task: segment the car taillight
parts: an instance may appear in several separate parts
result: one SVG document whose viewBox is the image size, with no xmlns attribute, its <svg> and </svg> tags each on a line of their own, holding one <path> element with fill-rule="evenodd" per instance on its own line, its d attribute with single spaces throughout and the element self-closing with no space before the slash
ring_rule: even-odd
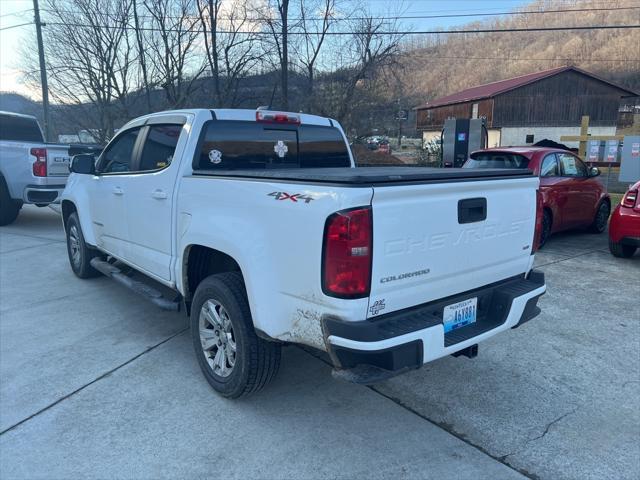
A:
<svg viewBox="0 0 640 480">
<path fill-rule="evenodd" d="M 256 121 L 266 123 L 300 124 L 301 123 L 299 115 L 294 115 L 289 113 L 279 112 L 262 111 L 258 110 L 260 111 L 256 111 Z"/>
<path fill-rule="evenodd" d="M 333 214 L 326 221 L 324 237 L 322 276 L 322 287 L 325 294 L 336 297 L 345 298 L 359 298 L 368 296 L 370 291 L 371 277 L 372 242 L 372 212 L 370 206 L 341 211 Z"/>
<path fill-rule="evenodd" d="M 47 153 L 45 148 L 30 148 L 30 155 L 37 157 L 32 166 L 33 175 L 39 177 L 47 177 Z"/>
<path fill-rule="evenodd" d="M 540 243 L 543 226 L 543 203 L 541 191 L 537 190 L 536 193 L 536 212 L 535 225 L 534 236 L 531 251 L 532 254 L 538 250 Z"/>
<path fill-rule="evenodd" d="M 621 203 L 625 207 L 633 208 L 635 206 L 638 199 L 638 190 L 631 190 L 626 193 Z"/>
</svg>

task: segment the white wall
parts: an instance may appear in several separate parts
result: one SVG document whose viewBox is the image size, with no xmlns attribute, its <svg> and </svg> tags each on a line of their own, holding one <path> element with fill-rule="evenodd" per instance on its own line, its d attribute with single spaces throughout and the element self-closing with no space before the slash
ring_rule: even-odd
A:
<svg viewBox="0 0 640 480">
<path fill-rule="evenodd" d="M 579 148 L 579 142 L 568 142 L 560 140 L 561 136 L 569 135 L 574 136 L 580 135 L 580 126 L 574 127 L 503 127 L 501 130 L 500 146 L 522 146 L 527 145 L 526 140 L 526 135 L 534 134 L 534 143 L 544 139 L 548 139 L 572 147 Z M 605 127 L 589 127 L 589 135 L 616 135 L 616 126 L 607 126 Z"/>
</svg>

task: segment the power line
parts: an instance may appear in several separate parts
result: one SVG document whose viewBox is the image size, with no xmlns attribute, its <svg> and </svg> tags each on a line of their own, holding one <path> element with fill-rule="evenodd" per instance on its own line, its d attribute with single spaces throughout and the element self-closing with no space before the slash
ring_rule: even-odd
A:
<svg viewBox="0 0 640 480">
<path fill-rule="evenodd" d="M 524 58 L 502 57 L 481 57 L 459 56 L 434 56 L 427 54 L 418 54 L 412 53 L 412 55 L 419 56 L 421 60 L 441 59 L 462 60 L 493 60 L 516 61 L 543 61 L 566 62 L 609 62 L 613 63 L 620 62 L 631 63 L 640 62 L 640 59 L 601 59 L 579 58 Z"/>
<path fill-rule="evenodd" d="M 20 11 L 16 12 L 12 12 L 3 14 L 0 15 L 0 18 L 2 18 L 10 16 L 20 16 L 24 15 L 24 14 L 32 11 L 34 9 L 28 9 Z"/>
<path fill-rule="evenodd" d="M 0 28 L 0 31 L 2 31 L 20 27 L 34 24 L 34 22 L 29 22 L 25 23 L 19 24 Z"/>
<path fill-rule="evenodd" d="M 408 20 L 431 19 L 458 18 L 464 18 L 497 16 L 535 15 L 546 14 L 569 13 L 600 12 L 603 11 L 617 11 L 640 10 L 640 5 L 633 6 L 602 8 L 578 8 L 572 9 L 540 10 L 514 11 L 491 12 L 452 14 L 424 15 L 406 15 L 384 16 L 356 17 L 351 16 L 347 17 L 330 17 L 331 21 L 337 22 L 342 21 L 365 20 Z M 308 17 L 304 18 L 298 17 L 289 17 L 289 21 L 299 21 L 304 20 L 321 22 L 326 19 L 323 17 Z M 59 10 L 47 9 L 40 9 L 52 13 L 62 13 L 84 15 L 84 12 L 63 9 Z M 260 16 L 248 16 L 247 21 L 273 21 L 273 18 Z M 217 16 L 217 20 L 232 20 L 237 17 L 225 16 Z M 165 15 L 165 18 L 176 19 L 188 18 L 187 16 L 183 17 L 177 16 Z M 154 18 L 153 15 L 145 14 L 139 14 L 138 17 L 149 18 Z M 96 11 L 95 15 L 111 15 L 111 13 Z"/>
<path fill-rule="evenodd" d="M 401 31 L 374 31 L 369 33 L 377 36 L 386 35 L 400 36 L 417 35 L 438 35 L 461 34 L 506 33 L 540 32 L 557 31 L 574 31 L 623 29 L 640 29 L 640 24 L 633 25 L 602 25 L 580 26 L 538 27 L 514 28 L 507 28 L 499 29 L 491 28 L 448 30 L 425 30 L 417 31 L 413 30 Z M 75 22 L 56 22 L 50 21 L 46 24 L 73 27 L 99 29 L 137 30 L 134 27 L 123 25 L 103 25 L 99 26 Z M 291 36 L 308 35 L 345 36 L 367 33 L 363 31 L 330 31 L 326 32 L 314 31 L 300 32 L 294 31 L 287 34 Z M 171 29 L 173 28 L 162 29 L 154 27 L 141 27 L 137 29 L 143 31 L 177 32 L 181 33 L 190 32 L 199 32 L 200 28 Z M 217 33 L 224 34 L 273 35 L 267 31 L 243 31 L 217 30 Z M 8 28 L 14 28 L 22 25 L 16 25 Z"/>
</svg>

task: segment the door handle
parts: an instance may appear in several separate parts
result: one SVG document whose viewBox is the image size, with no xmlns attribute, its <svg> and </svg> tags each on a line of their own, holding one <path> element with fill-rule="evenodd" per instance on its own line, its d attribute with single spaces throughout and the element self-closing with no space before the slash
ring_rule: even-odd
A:
<svg viewBox="0 0 640 480">
<path fill-rule="evenodd" d="M 164 191 L 159 189 L 155 189 L 151 194 L 151 195 L 153 198 L 162 200 L 163 199 L 167 199 L 167 193 Z"/>
<path fill-rule="evenodd" d="M 122 188 L 118 187 L 114 187 L 112 191 L 113 194 L 116 195 L 120 196 L 123 195 L 124 192 L 123 192 Z"/>
</svg>

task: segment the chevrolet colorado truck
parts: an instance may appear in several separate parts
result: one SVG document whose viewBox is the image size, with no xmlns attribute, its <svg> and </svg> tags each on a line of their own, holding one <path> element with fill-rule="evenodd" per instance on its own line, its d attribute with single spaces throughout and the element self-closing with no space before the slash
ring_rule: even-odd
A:
<svg viewBox="0 0 640 480">
<path fill-rule="evenodd" d="M 163 309 L 185 309 L 190 318 L 191 334 L 198 362 L 206 379 L 218 393 L 233 398 L 255 392 L 271 380 L 279 368 L 281 346 L 288 343 L 301 344 L 328 352 L 337 377 L 359 383 L 373 383 L 447 355 L 476 356 L 478 343 L 500 332 L 520 326 L 540 313 L 536 300 L 545 292 L 544 274 L 533 270 L 536 223 L 542 222 L 537 178 L 528 170 L 433 169 L 409 167 L 356 167 L 343 131 L 337 121 L 312 115 L 262 110 L 199 109 L 157 113 L 135 119 L 122 128 L 97 159 L 87 154 L 74 157 L 61 205 L 71 268 L 81 279 L 103 273 L 138 292 Z"/>
</svg>

